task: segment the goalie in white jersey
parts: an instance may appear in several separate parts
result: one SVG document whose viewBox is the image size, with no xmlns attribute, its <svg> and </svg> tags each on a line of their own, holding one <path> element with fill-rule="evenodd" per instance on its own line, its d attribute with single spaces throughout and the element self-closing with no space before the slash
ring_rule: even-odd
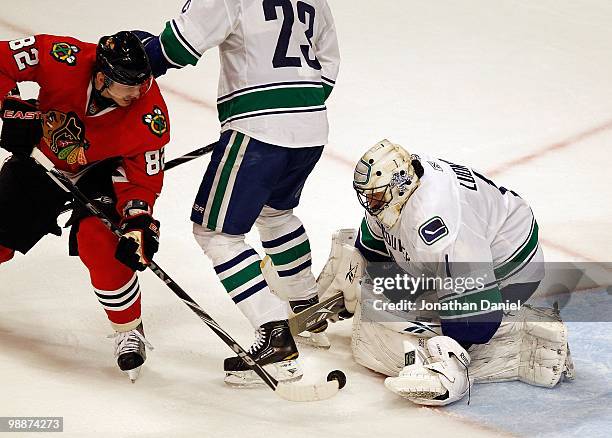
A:
<svg viewBox="0 0 612 438">
<path fill-rule="evenodd" d="M 289 309 L 287 303 L 272 293 L 262 273 L 260 255 L 244 241 L 244 235 L 256 224 L 271 268 L 272 264 L 283 283 L 281 294 L 288 300 L 293 311 L 299 311 L 318 302 L 317 287 L 312 273 L 310 244 L 303 224 L 292 212 L 298 204 L 305 181 L 318 161 L 328 138 L 328 123 L 325 102 L 335 83 L 340 61 L 334 21 L 327 0 L 187 0 L 178 18 L 168 21 L 159 37 L 140 32 L 156 76 L 164 74 L 167 69 L 195 65 L 208 49 L 218 46 L 221 64 L 217 103 L 221 132 L 195 201 L 191 216 L 196 240 L 213 263 L 218 276 L 229 295 L 258 331 L 249 353 L 281 381 L 302 377 L 295 360 L 299 355 L 287 323 Z M 233 357 L 225 360 L 226 382 L 238 385 L 253 383 L 258 378 L 241 358 Z M 312 331 L 321 332 L 327 327 L 324 321 Z"/>
<path fill-rule="evenodd" d="M 353 185 L 366 214 L 358 232 L 344 231 L 335 236 L 332 256 L 318 281 L 326 296 L 343 290 L 347 312 L 355 313 L 352 346 L 356 362 L 389 376 L 385 383 L 388 388 L 416 403 L 445 406 L 467 395 L 472 383 L 518 379 L 535 385 L 553 386 L 565 375 L 571 377 L 573 368 L 567 344 L 567 329 L 553 309 L 537 309 L 522 305 L 534 293 L 544 276 L 543 255 L 538 243 L 538 226 L 530 207 L 517 193 L 495 185 L 492 181 L 470 168 L 444 160 L 410 154 L 400 146 L 383 140 L 366 152 L 356 166 Z M 434 280 L 435 287 L 398 291 L 405 283 L 393 280 L 398 272 L 409 273 L 413 279 Z M 376 262 L 392 264 L 401 269 L 390 272 L 376 268 Z M 358 279 L 363 276 L 365 264 L 369 275 L 359 288 Z M 514 316 L 513 322 L 503 320 L 504 314 Z M 400 298 L 411 297 L 412 307 Z"/>
</svg>

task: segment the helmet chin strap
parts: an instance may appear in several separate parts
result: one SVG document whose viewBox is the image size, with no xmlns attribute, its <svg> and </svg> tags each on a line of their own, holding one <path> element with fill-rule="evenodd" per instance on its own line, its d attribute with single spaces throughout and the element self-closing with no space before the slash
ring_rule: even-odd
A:
<svg viewBox="0 0 612 438">
<path fill-rule="evenodd" d="M 107 89 L 110 84 L 110 79 L 105 76 L 103 86 L 98 90 L 95 85 L 95 77 L 93 80 L 92 90 L 92 94 L 91 98 L 96 102 L 96 111 L 100 111 L 100 110 L 117 104 L 111 99 L 107 98 L 102 95 L 102 92 Z"/>
<path fill-rule="evenodd" d="M 112 81 L 108 76 L 104 75 L 104 80 L 102 88 L 100 89 L 100 93 L 109 88 L 112 82 Z"/>
</svg>

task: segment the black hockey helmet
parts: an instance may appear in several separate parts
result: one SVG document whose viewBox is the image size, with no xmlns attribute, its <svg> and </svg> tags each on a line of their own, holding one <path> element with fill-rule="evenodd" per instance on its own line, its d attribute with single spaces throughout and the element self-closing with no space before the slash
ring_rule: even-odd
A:
<svg viewBox="0 0 612 438">
<path fill-rule="evenodd" d="M 131 86 L 143 84 L 150 79 L 152 74 L 149 60 L 144 47 L 139 38 L 131 32 L 127 31 L 121 31 L 113 35 L 102 37 L 99 41 L 96 51 L 96 71 L 102 72 L 106 77 L 115 82 L 125 85 Z"/>
</svg>

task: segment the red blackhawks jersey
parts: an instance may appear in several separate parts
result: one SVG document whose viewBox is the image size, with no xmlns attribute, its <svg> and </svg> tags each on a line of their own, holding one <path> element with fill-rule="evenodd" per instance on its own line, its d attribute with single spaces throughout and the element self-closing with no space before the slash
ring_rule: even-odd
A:
<svg viewBox="0 0 612 438">
<path fill-rule="evenodd" d="M 93 89 L 92 78 L 96 57 L 96 44 L 88 43 L 64 36 L 38 35 L 10 41 L 0 41 L 0 96 L 5 96 L 19 81 L 32 81 L 40 84 L 39 105 L 43 122 L 43 138 L 38 146 L 53 162 L 57 168 L 70 175 L 79 173 L 92 163 L 112 157 L 121 157 L 120 175 L 113 178 L 115 191 L 118 199 L 117 209 L 121 212 L 126 202 L 133 199 L 146 200 L 152 207 L 162 187 L 163 173 L 164 146 L 169 140 L 169 124 L 166 105 L 155 80 L 147 93 L 127 107 L 110 107 L 96 112 L 94 99 L 90 99 Z"/>
</svg>

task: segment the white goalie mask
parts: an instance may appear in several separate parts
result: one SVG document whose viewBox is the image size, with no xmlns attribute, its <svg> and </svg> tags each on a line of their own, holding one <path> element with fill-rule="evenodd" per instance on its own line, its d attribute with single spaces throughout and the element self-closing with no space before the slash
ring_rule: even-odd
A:
<svg viewBox="0 0 612 438">
<path fill-rule="evenodd" d="M 404 205 L 420 182 L 419 177 L 423 173 L 419 162 L 419 172 L 415 171 L 411 156 L 407 151 L 400 146 L 385 139 L 379 142 L 367 151 L 360 159 L 355 168 L 353 185 L 361 205 L 387 227 L 392 227 L 397 221 Z"/>
</svg>

